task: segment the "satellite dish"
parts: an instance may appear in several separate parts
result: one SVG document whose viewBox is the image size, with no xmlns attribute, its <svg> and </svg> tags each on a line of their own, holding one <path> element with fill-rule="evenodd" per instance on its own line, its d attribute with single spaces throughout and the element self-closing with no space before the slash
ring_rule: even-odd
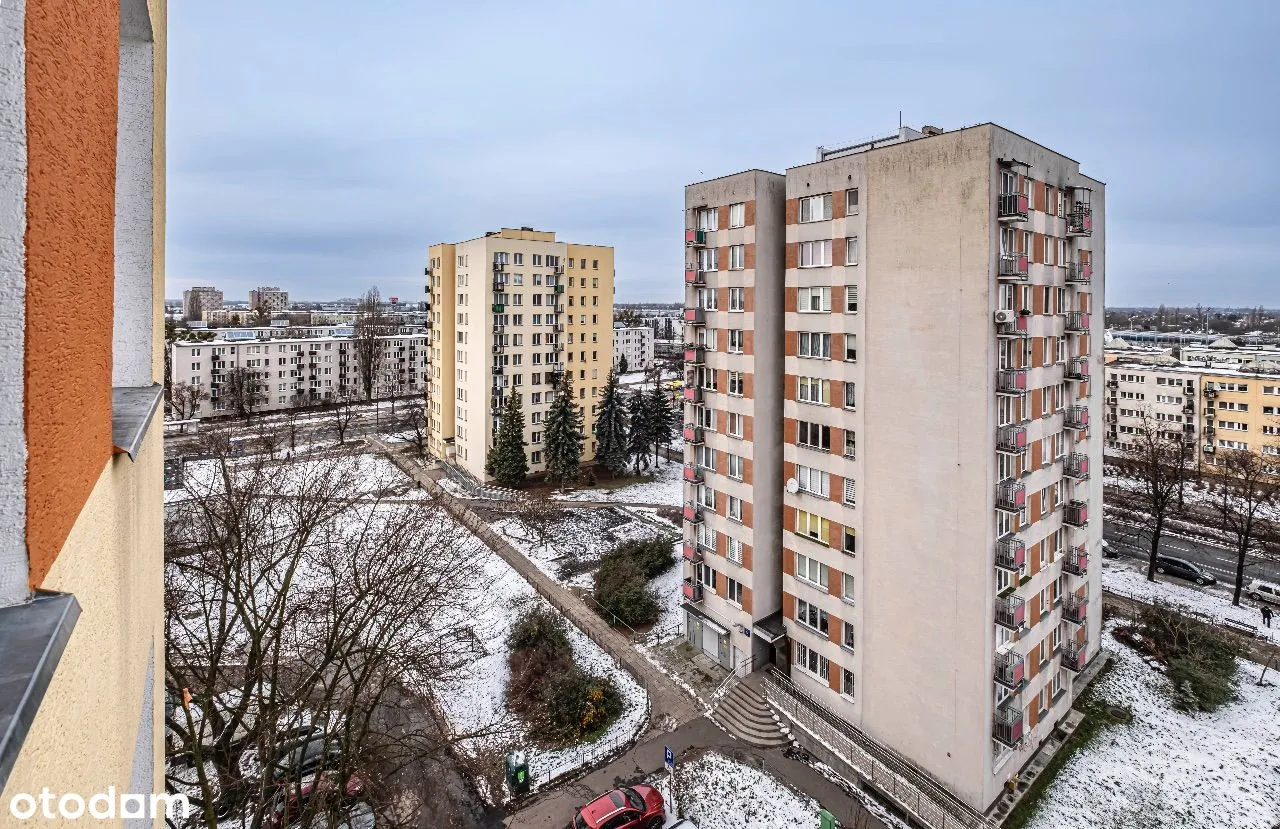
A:
<svg viewBox="0 0 1280 829">
<path fill-rule="evenodd" d="M 788 493 L 794 494 L 799 491 L 798 479 L 794 478 L 790 478 L 786 484 L 786 489 Z"/>
</svg>

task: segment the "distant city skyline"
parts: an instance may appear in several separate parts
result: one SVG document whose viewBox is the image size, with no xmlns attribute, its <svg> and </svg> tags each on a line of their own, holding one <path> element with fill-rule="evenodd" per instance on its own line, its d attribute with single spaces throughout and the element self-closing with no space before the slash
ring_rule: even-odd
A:
<svg viewBox="0 0 1280 829">
<path fill-rule="evenodd" d="M 526 225 L 616 247 L 618 301 L 676 301 L 682 297 L 682 250 L 671 241 L 681 225 L 683 185 L 764 164 L 775 172 L 813 160 L 813 146 L 894 132 L 899 122 L 956 128 L 987 120 L 1075 153 L 1083 171 L 1108 185 L 1108 305 L 1280 305 L 1280 206 L 1272 196 L 1280 182 L 1272 146 L 1280 111 L 1274 96 L 1250 94 L 1248 80 L 1280 76 L 1280 59 L 1272 48 L 1279 13 L 1269 4 L 1150 3 L 959 7 L 930 1 L 912 6 L 813 4 L 642 4 L 583 11 L 575 6 L 495 3 L 482 16 L 467 7 L 391 0 L 368 15 L 328 0 L 262 4 L 231 0 L 222 4 L 173 4 L 170 33 L 168 290 L 213 283 L 235 298 L 258 284 L 277 284 L 297 294 L 357 295 L 372 284 L 409 302 L 422 299 L 427 244 L 484 229 Z M 799 20 L 813 21 L 802 50 L 780 36 Z M 745 62 L 739 49 L 744 41 L 761 44 Z"/>
</svg>

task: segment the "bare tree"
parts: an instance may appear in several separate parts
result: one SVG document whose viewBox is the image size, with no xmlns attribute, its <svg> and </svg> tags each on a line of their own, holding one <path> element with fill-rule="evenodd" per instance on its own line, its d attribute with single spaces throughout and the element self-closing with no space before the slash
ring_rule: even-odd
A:
<svg viewBox="0 0 1280 829">
<path fill-rule="evenodd" d="M 333 422 L 337 432 L 340 445 L 344 444 L 347 430 L 356 413 L 356 408 L 350 397 L 345 394 L 338 394 L 333 400 L 329 407 Z"/>
<path fill-rule="evenodd" d="M 522 498 L 515 502 L 515 514 L 531 538 L 540 546 L 546 546 L 553 536 L 556 528 L 565 515 L 565 508 L 563 503 L 552 498 L 545 492 L 538 492 Z"/>
<path fill-rule="evenodd" d="M 1214 467 L 1221 477 L 1215 498 L 1215 508 L 1220 527 L 1235 543 L 1236 560 L 1233 605 L 1239 605 L 1244 583 L 1244 572 L 1251 554 L 1258 554 L 1261 540 L 1272 537 L 1275 529 L 1274 510 L 1280 489 L 1280 481 L 1266 470 L 1269 466 L 1260 454 L 1247 450 L 1227 450 L 1222 453 Z"/>
<path fill-rule="evenodd" d="M 198 412 L 201 403 L 210 399 L 210 395 L 203 385 L 198 383 L 193 385 L 185 381 L 180 381 L 172 385 L 170 392 L 170 406 L 177 420 L 186 420 L 195 416 Z"/>
<path fill-rule="evenodd" d="M 195 825 L 213 829 L 229 817 L 248 829 L 271 825 L 335 825 L 347 808 L 344 781 L 358 779 L 382 826 L 405 826 L 414 817 L 397 808 L 401 773 L 426 761 L 442 761 L 450 742 L 505 730 L 506 722 L 492 722 L 448 737 L 428 727 L 404 728 L 391 713 L 400 708 L 416 708 L 416 721 L 430 723 L 428 693 L 447 689 L 476 654 L 467 616 L 456 609 L 478 600 L 473 547 L 435 505 L 383 501 L 341 456 L 281 468 L 263 458 L 229 459 L 226 440 L 211 439 L 212 471 L 187 478 L 188 499 L 175 504 L 166 520 L 166 688 L 171 701 L 166 772 L 169 789 L 186 793 L 199 812 Z M 301 783 L 304 772 L 335 783 L 304 798 Z M 289 814 L 281 815 L 281 793 L 298 793 Z"/>
<path fill-rule="evenodd" d="M 407 405 L 402 417 L 403 427 L 410 433 L 410 440 L 419 459 L 423 458 L 427 455 L 429 433 L 428 428 L 429 419 L 427 407 L 421 399 L 415 397 Z"/>
<path fill-rule="evenodd" d="M 1150 549 L 1147 572 L 1147 579 L 1154 582 L 1156 561 L 1165 524 L 1176 511 L 1179 496 L 1186 476 L 1187 444 L 1182 432 L 1173 430 L 1174 424 L 1158 421 L 1148 412 L 1144 412 L 1119 465 L 1138 483 L 1135 493 L 1140 507 L 1137 513 L 1137 519 L 1150 536 Z"/>
<path fill-rule="evenodd" d="M 267 402 L 266 385 L 259 379 L 256 372 L 244 367 L 234 367 L 227 372 L 224 379 L 222 395 L 228 407 L 242 418 L 247 418 Z"/>
<path fill-rule="evenodd" d="M 307 401 L 304 390 L 297 389 L 289 400 L 289 406 L 285 411 L 285 421 L 287 430 L 290 453 L 298 451 L 296 445 L 300 418 Z"/>
<path fill-rule="evenodd" d="M 393 320 L 382 310 L 379 290 L 375 287 L 368 290 L 358 301 L 352 341 L 357 371 L 365 401 L 372 400 L 385 361 L 387 344 L 385 338 L 395 330 Z"/>
</svg>

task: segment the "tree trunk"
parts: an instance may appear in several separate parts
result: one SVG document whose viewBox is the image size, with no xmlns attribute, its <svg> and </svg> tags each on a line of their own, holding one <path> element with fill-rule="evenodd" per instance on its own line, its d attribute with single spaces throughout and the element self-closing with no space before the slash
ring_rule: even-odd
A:
<svg viewBox="0 0 1280 829">
<path fill-rule="evenodd" d="M 1151 540 L 1151 546 L 1147 574 L 1147 580 L 1154 582 L 1155 580 L 1156 559 L 1159 552 L 1159 546 L 1162 533 L 1163 520 L 1159 520 L 1153 529 Z"/>
<path fill-rule="evenodd" d="M 1233 595 L 1232 604 L 1236 606 L 1240 605 L 1242 591 L 1245 562 L 1248 546 L 1248 539 L 1242 539 L 1237 550 L 1237 558 L 1235 572 L 1235 584 Z"/>
</svg>

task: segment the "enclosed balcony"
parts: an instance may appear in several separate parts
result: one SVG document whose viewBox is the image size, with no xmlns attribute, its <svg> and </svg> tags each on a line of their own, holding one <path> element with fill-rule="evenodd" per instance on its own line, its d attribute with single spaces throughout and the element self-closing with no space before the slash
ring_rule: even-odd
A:
<svg viewBox="0 0 1280 829">
<path fill-rule="evenodd" d="M 701 484 L 704 479 L 703 474 L 701 469 L 692 465 L 687 465 L 684 467 L 683 478 L 686 482 L 694 484 Z"/>
<path fill-rule="evenodd" d="M 701 286 L 705 285 L 705 272 L 694 268 L 685 268 L 685 284 L 696 286 Z"/>
<path fill-rule="evenodd" d="M 703 597 L 703 589 L 702 585 L 691 578 L 685 578 L 682 587 L 682 592 L 685 600 L 694 603 L 702 602 Z"/>
<path fill-rule="evenodd" d="M 1017 368 L 1000 370 L 997 374 L 996 383 L 996 391 L 1001 394 L 1021 396 L 1026 394 L 1027 384 L 1027 369 Z"/>
<path fill-rule="evenodd" d="M 1067 409 L 1064 419 L 1064 424 L 1066 428 L 1079 430 L 1088 428 L 1089 422 L 1089 410 L 1087 406 L 1073 406 Z"/>
<path fill-rule="evenodd" d="M 693 345 L 694 346 L 686 346 L 684 352 L 684 359 L 687 365 L 703 365 L 705 362 L 705 347 Z"/>
<path fill-rule="evenodd" d="M 1092 231 L 1092 214 L 1091 205 L 1084 203 L 1077 203 L 1066 217 L 1066 231 L 1068 236 L 1090 236 Z"/>
<path fill-rule="evenodd" d="M 506 264 L 499 262 L 493 262 L 493 271 L 496 273 L 504 273 L 506 270 Z"/>
<path fill-rule="evenodd" d="M 1086 501 L 1069 501 L 1065 506 L 1064 513 L 1064 522 L 1069 525 L 1080 528 L 1087 526 L 1088 520 L 1088 505 Z"/>
<path fill-rule="evenodd" d="M 1087 663 L 1088 641 L 1078 642 L 1071 640 L 1066 643 L 1063 652 L 1061 666 L 1077 674 L 1084 669 Z"/>
<path fill-rule="evenodd" d="M 507 290 L 507 284 L 503 280 L 495 278 L 493 285 L 493 291 L 498 294 Z"/>
<path fill-rule="evenodd" d="M 1071 312 L 1068 316 L 1066 324 L 1066 331 L 1076 333 L 1087 333 L 1090 329 L 1090 314 L 1083 312 Z"/>
<path fill-rule="evenodd" d="M 1027 255 L 1020 253 L 1002 253 L 999 262 L 998 275 L 1001 279 L 1017 281 L 1024 281 L 1028 278 L 1029 262 Z"/>
<path fill-rule="evenodd" d="M 1019 511 L 1026 506 L 1026 493 L 1025 484 L 1020 481 L 1001 483 L 997 488 L 995 500 L 996 508 L 1003 511 Z"/>
<path fill-rule="evenodd" d="M 1009 630 L 1020 630 L 1026 623 L 1026 605 L 1024 599 L 1016 595 L 997 597 L 995 605 L 995 623 Z"/>
<path fill-rule="evenodd" d="M 1064 598 L 1062 609 L 1063 619 L 1077 625 L 1084 625 L 1087 618 L 1088 597 L 1069 592 Z"/>
<path fill-rule="evenodd" d="M 492 306 L 493 313 L 500 314 L 505 312 L 505 305 L 501 303 L 494 303 Z"/>
<path fill-rule="evenodd" d="M 1090 377 L 1089 359 L 1086 357 L 1078 357 L 1068 361 L 1065 373 L 1067 379 L 1079 381 L 1087 381 Z"/>
<path fill-rule="evenodd" d="M 686 230 L 685 235 L 685 241 L 686 247 L 698 248 L 706 246 L 706 232 L 701 230 Z"/>
<path fill-rule="evenodd" d="M 1203 391 L 1204 395 L 1207 399 L 1212 399 L 1216 397 L 1217 391 L 1215 387 L 1206 384 Z"/>
<path fill-rule="evenodd" d="M 699 386 L 692 386 L 686 385 L 682 391 L 682 395 L 685 402 L 699 404 L 703 403 L 703 389 Z"/>
<path fill-rule="evenodd" d="M 997 210 L 997 217 L 999 221 L 1026 221 L 1029 215 L 1029 201 L 1027 195 L 1020 193 L 1000 193 L 998 197 Z"/>
<path fill-rule="evenodd" d="M 1091 263 L 1077 262 L 1068 263 L 1066 277 L 1067 284 L 1082 284 L 1086 285 L 1091 283 L 1092 267 Z"/>
<path fill-rule="evenodd" d="M 690 502 L 685 504 L 683 511 L 684 520 L 694 525 L 703 523 L 703 507 L 699 504 Z"/>
<path fill-rule="evenodd" d="M 1064 475 L 1077 480 L 1087 480 L 1089 476 L 1089 459 L 1088 455 L 1081 453 L 1072 453 L 1066 459 L 1064 463 Z"/>
<path fill-rule="evenodd" d="M 703 555 L 701 550 L 696 543 L 687 541 L 683 543 L 682 551 L 683 559 L 688 562 L 697 564 L 703 560 Z"/>
<path fill-rule="evenodd" d="M 1075 547 L 1068 549 L 1064 557 L 1062 566 L 1064 571 L 1073 575 L 1083 577 L 1087 576 L 1088 568 L 1088 558 L 1087 549 L 1083 544 Z"/>
<path fill-rule="evenodd" d="M 1010 748 L 1014 748 L 1021 744 L 1023 736 L 1023 717 L 1020 709 L 1011 705 L 996 709 L 993 726 L 993 737 L 1002 744 Z"/>
<path fill-rule="evenodd" d="M 556 284 L 554 287 L 554 294 L 561 294 L 565 293 L 565 286 L 562 284 Z"/>
<path fill-rule="evenodd" d="M 997 435 L 996 448 L 998 452 L 1009 454 L 1019 454 L 1027 449 L 1027 431 L 1025 427 L 1019 426 L 1007 426 L 1000 429 Z"/>
<path fill-rule="evenodd" d="M 1026 337 L 1028 333 L 1030 316 L 1009 311 L 998 311 L 995 316 L 998 337 Z"/>
<path fill-rule="evenodd" d="M 697 325 L 705 325 L 705 311 L 701 308 L 684 308 L 683 319 L 686 324 Z"/>
<path fill-rule="evenodd" d="M 998 568 L 1013 572 L 1021 571 L 1026 562 L 1026 549 L 1024 540 L 1015 537 L 1001 540 L 997 542 L 995 563 Z"/>
<path fill-rule="evenodd" d="M 695 445 L 704 443 L 704 427 L 687 424 L 683 427 L 682 433 L 682 437 L 686 444 Z"/>
<path fill-rule="evenodd" d="M 1005 687 L 1017 691 L 1025 681 L 1025 661 L 1020 654 L 1011 651 L 1004 653 L 997 653 L 994 662 L 994 677 L 995 681 Z"/>
<path fill-rule="evenodd" d="M 1194 406 L 1191 402 L 1187 402 L 1182 408 L 1183 415 L 1193 415 L 1195 410 Z"/>
</svg>

